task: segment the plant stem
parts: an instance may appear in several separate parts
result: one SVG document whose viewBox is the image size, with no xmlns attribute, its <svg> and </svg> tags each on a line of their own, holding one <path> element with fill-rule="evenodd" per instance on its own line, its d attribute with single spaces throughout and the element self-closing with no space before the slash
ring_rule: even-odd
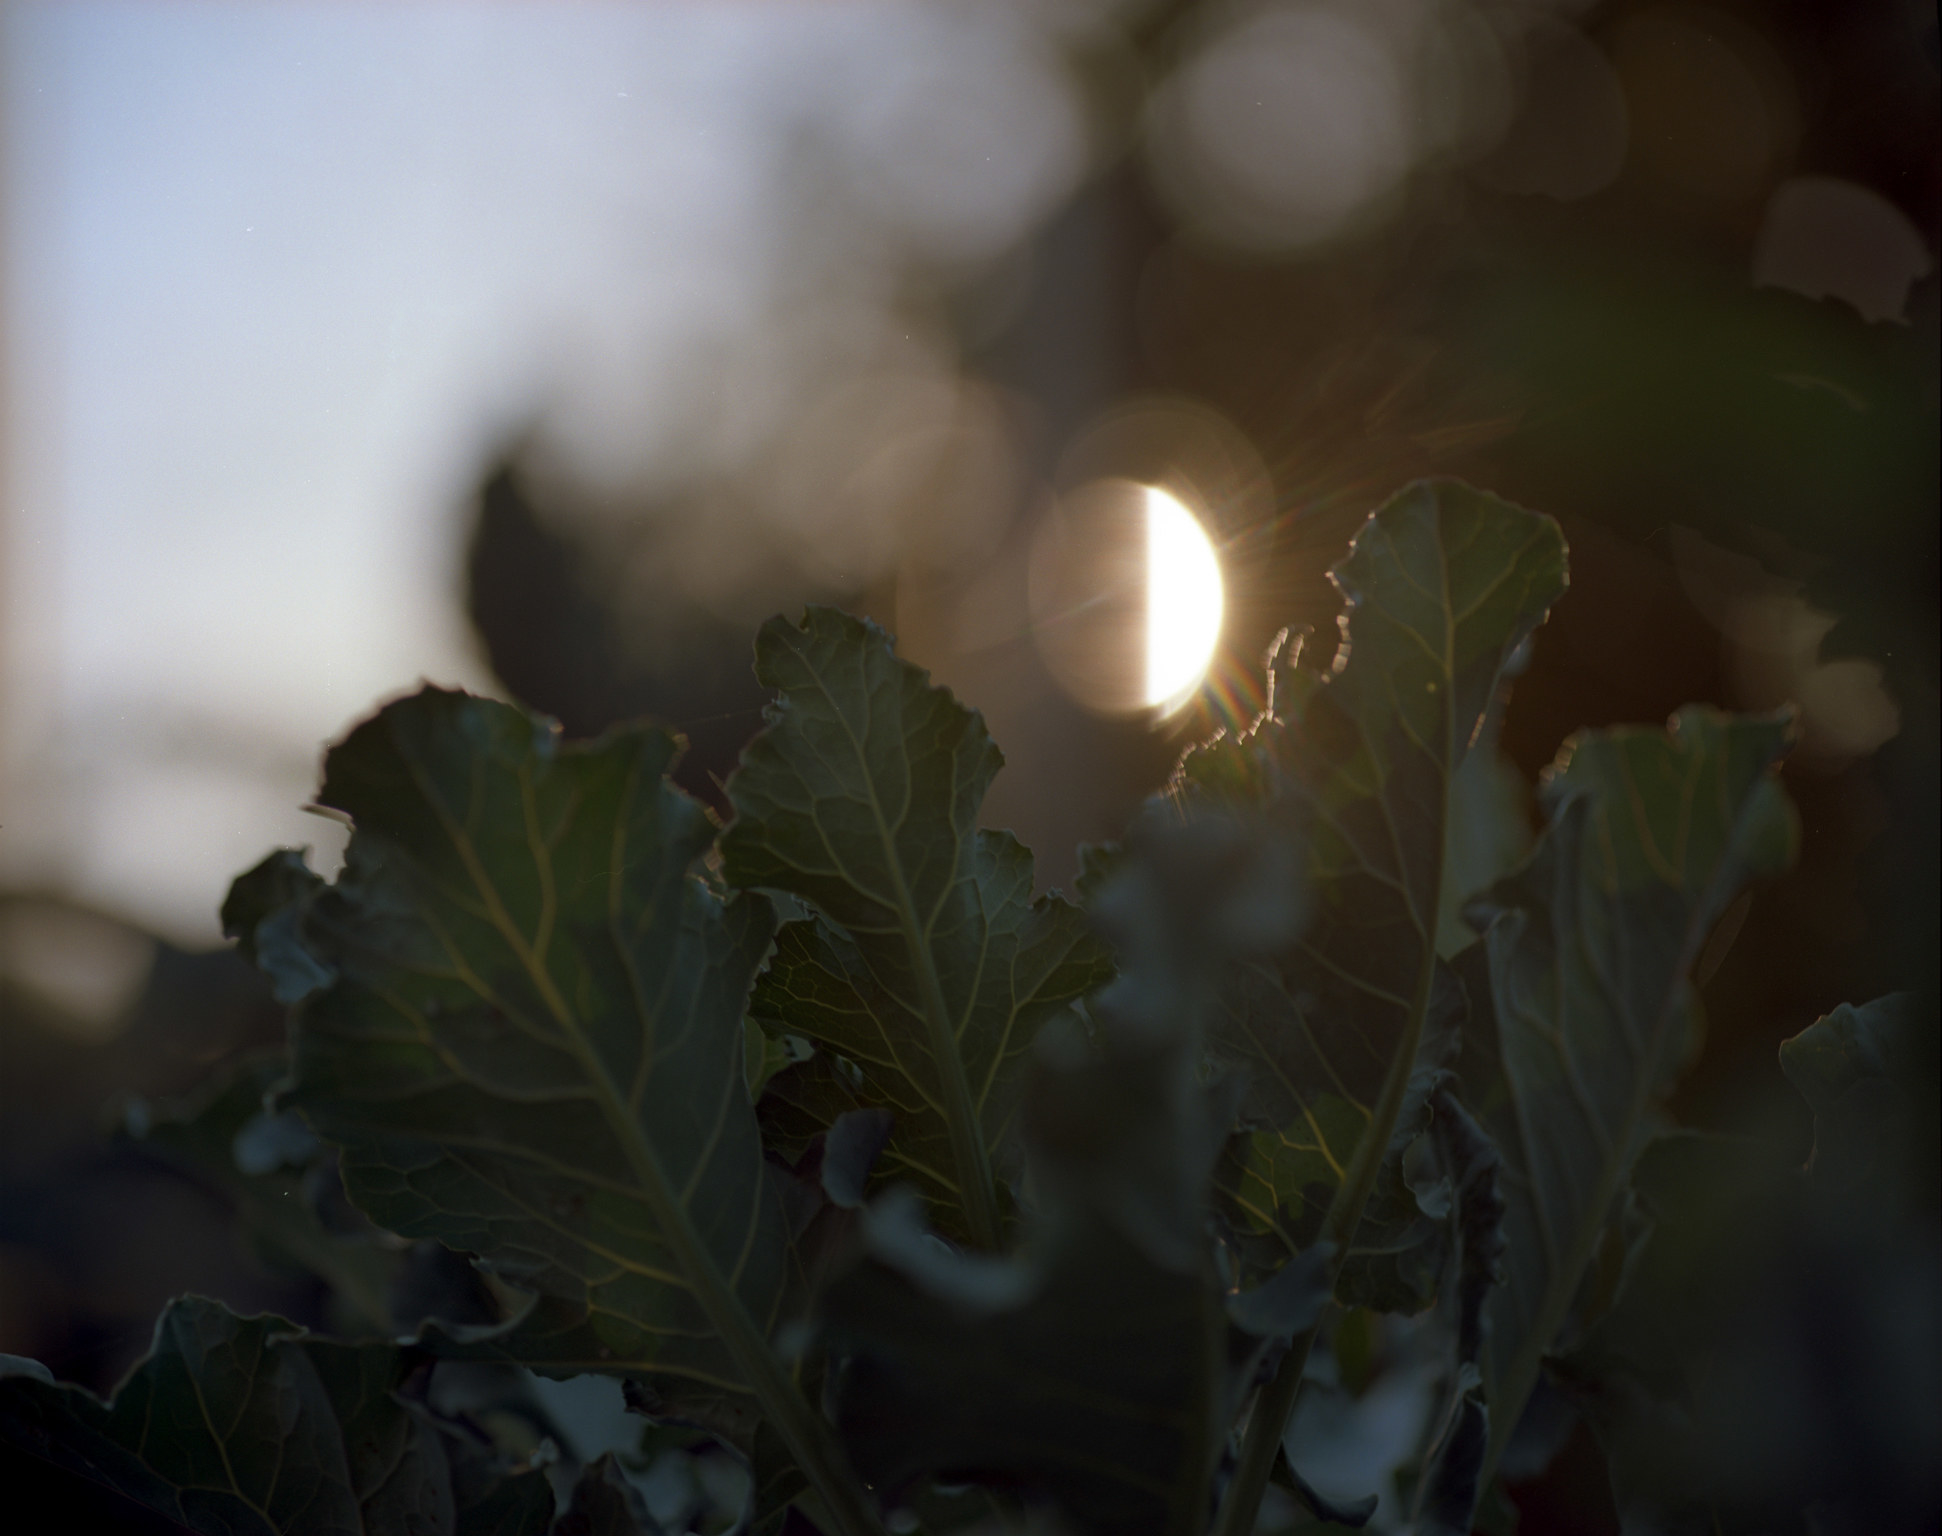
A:
<svg viewBox="0 0 1942 1536">
<path fill-rule="evenodd" d="M 1281 1449 L 1282 1434 L 1294 1404 L 1317 1330 L 1313 1326 L 1295 1337 L 1271 1381 L 1259 1392 L 1248 1425 L 1234 1479 L 1222 1506 L 1215 1536 L 1253 1536 L 1261 1499 Z M 1239 1496 L 1243 1488 L 1253 1488 L 1252 1498 Z"/>
<path fill-rule="evenodd" d="M 1344 1177 L 1333 1198 L 1317 1239 L 1334 1245 L 1326 1269 L 1331 1294 L 1396 1126 L 1419 1049 L 1434 976 L 1434 953 L 1428 942 L 1403 1036 L 1386 1076 L 1379 1101 L 1357 1144 Z M 1297 1337 L 1270 1383 L 1258 1396 L 1244 1441 L 1241 1460 L 1222 1506 L 1216 1536 L 1253 1536 L 1263 1495 L 1298 1391 L 1315 1330 Z"/>
</svg>

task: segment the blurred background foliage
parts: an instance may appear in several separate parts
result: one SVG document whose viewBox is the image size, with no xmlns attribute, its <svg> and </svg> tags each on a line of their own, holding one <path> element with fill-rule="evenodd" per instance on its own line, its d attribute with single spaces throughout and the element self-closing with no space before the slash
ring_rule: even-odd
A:
<svg viewBox="0 0 1942 1536">
<path fill-rule="evenodd" d="M 521 699 L 581 735 L 648 714 L 688 733 L 683 783 L 713 804 L 760 712 L 749 638 L 766 613 L 818 598 L 870 613 L 985 716 L 1008 758 L 986 814 L 1034 848 L 1047 883 L 1070 884 L 1078 842 L 1111 836 L 1196 734 L 1244 725 L 1259 706 L 1259 657 L 1284 625 L 1334 635 L 1329 567 L 1364 514 L 1411 477 L 1455 473 L 1562 520 L 1573 587 L 1538 641 L 1501 728 L 1507 755 L 1532 779 L 1578 726 L 1661 719 L 1682 702 L 1799 710 L 1800 745 L 1784 772 L 1804 825 L 1798 868 L 1735 906 L 1700 965 L 1708 1042 L 1675 1107 L 1684 1125 L 1766 1135 L 1798 1164 L 1812 1121 L 1776 1065 L 1777 1044 L 1841 1001 L 1913 989 L 1934 1018 L 1938 919 L 1938 72 L 1935 10 L 1908 0 L 1421 0 L 1033 5 L 741 7 L 733 25 L 654 5 L 571 13 L 547 92 L 518 76 L 523 22 L 491 7 L 403 8 L 324 38 L 293 9 L 9 10 L 8 604 L 0 733 L 0 1347 L 105 1390 L 143 1349 L 160 1301 L 185 1289 L 327 1325 L 327 1289 L 233 1237 L 228 1193 L 116 1125 L 279 1036 L 278 1011 L 243 964 L 211 945 L 221 878 L 274 841 L 331 841 L 255 808 L 300 802 L 313 744 L 422 671 Z M 85 154 L 45 124 L 49 89 L 79 114 L 147 28 L 167 35 L 180 99 L 254 56 L 321 48 L 314 115 L 251 147 L 243 114 L 211 131 L 272 165 L 299 209 L 315 167 L 372 141 L 363 60 L 438 59 L 440 90 L 496 103 L 491 143 L 443 121 L 436 201 L 371 206 L 323 192 L 303 260 L 356 266 L 393 341 L 370 413 L 337 415 L 287 380 L 330 374 L 328 346 L 261 296 L 300 308 L 315 272 L 298 261 L 208 346 L 262 346 L 265 410 L 319 410 L 341 444 L 412 436 L 436 457 L 341 506 L 308 498 L 310 448 L 236 416 L 222 364 L 188 366 L 119 311 L 133 350 L 117 397 L 59 384 L 52 359 L 88 376 L 89 262 L 140 261 L 110 220 L 61 226 L 65 246 L 32 243 L 54 202 L 141 213 L 140 178 L 90 191 L 87 166 L 145 165 L 129 123 Z M 1166 722 L 1091 709 L 1058 668 L 1034 578 L 1081 488 L 1108 475 L 1175 485 L 1215 535 L 1228 588 L 1222 648 L 1199 699 Z M 1532 1531 L 1615 1530 L 1602 1459 L 1582 1427 L 1514 1497 Z M 404 395 L 395 338 L 450 298 L 520 340 L 461 347 Z M 550 246 L 529 227 L 586 203 L 658 230 L 581 280 L 569 220 Z M 661 83 L 654 153 L 585 125 L 637 57 Z M 1909 1226 L 1869 1251 L 1935 1250 L 1936 1160 L 1927 1130 L 1911 1143 Z M 1358 1402 L 1381 1390 L 1380 1351 L 1352 1340 L 1324 1365 Z M 496 311 L 484 272 L 496 261 L 572 290 Z M 387 291 L 384 249 L 444 243 L 421 286 Z M 147 303 L 202 314 L 194 282 L 160 258 Z M 144 399 L 172 425 L 168 459 L 122 428 Z M 1819 1287 L 1849 1309 L 1891 1308 L 1849 1271 Z M 73 574 L 140 561 L 127 602 Z M 83 494 L 97 467 L 129 492 L 105 512 Z M 763 125 L 704 153 L 708 132 Z M 1933 1022 L 1916 1076 L 1934 1078 Z"/>
</svg>

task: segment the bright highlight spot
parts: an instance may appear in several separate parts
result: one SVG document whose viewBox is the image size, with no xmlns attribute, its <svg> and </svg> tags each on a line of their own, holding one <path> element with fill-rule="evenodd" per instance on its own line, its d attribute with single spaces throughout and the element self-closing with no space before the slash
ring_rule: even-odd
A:
<svg viewBox="0 0 1942 1536">
<path fill-rule="evenodd" d="M 1183 704 L 1201 682 L 1217 647 L 1224 611 L 1223 585 L 1217 555 L 1202 525 L 1176 498 L 1161 489 L 1148 487 L 1145 494 L 1147 600 L 1145 631 L 1145 702 L 1167 713 Z"/>
</svg>

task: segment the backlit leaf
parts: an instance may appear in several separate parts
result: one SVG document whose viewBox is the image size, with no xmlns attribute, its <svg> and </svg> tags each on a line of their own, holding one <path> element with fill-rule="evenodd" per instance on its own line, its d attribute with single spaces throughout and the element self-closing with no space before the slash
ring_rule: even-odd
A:
<svg viewBox="0 0 1942 1536">
<path fill-rule="evenodd" d="M 736 886 L 785 892 L 811 905 L 813 917 L 784 925 L 751 1004 L 751 1015 L 771 1029 L 801 1035 L 863 1069 L 867 1102 L 889 1107 L 896 1119 L 878 1173 L 917 1185 L 943 1229 L 995 1248 L 1000 1224 L 992 1157 L 1009 1133 L 1023 1057 L 1044 1021 L 1107 978 L 1109 964 L 1080 912 L 1054 894 L 1033 899 L 1033 858 L 1009 833 L 977 830 L 976 816 L 1002 759 L 978 716 L 895 655 L 882 630 L 832 610 L 811 607 L 801 627 L 771 619 L 757 639 L 757 674 L 780 695 L 727 790 L 736 814 L 722 841 L 724 874 Z"/>
<path fill-rule="evenodd" d="M 1697 1043 L 1696 1005 L 1688 974 L 1713 924 L 1751 878 L 1780 872 L 1792 858 L 1796 824 L 1772 767 L 1788 741 L 1783 719 L 1736 719 L 1694 707 L 1676 716 L 1670 729 L 1622 728 L 1575 737 L 1540 791 L 1552 821 L 1526 867 L 1493 889 L 1477 915 L 1492 920 L 1485 940 L 1493 1008 L 1474 1008 L 1463 1070 L 1469 1100 L 1502 1152 L 1508 1252 L 1506 1283 L 1491 1296 L 1483 1375 L 1492 1413 L 1493 1459 L 1500 1454 L 1565 1319 L 1667 1090 Z"/>
<path fill-rule="evenodd" d="M 744 999 L 774 926 L 767 901 L 718 898 L 695 872 L 715 833 L 709 814 L 665 779 L 678 743 L 660 729 L 624 729 L 588 744 L 561 744 L 548 724 L 512 707 L 431 688 L 385 709 L 330 752 L 320 799 L 355 824 L 341 877 L 294 895 L 303 958 L 330 977 L 293 1011 L 293 1105 L 342 1150 L 346 1189 L 385 1228 L 477 1254 L 488 1269 L 540 1297 L 530 1315 L 495 1337 L 496 1348 L 545 1370 L 598 1369 L 650 1378 L 660 1391 L 739 1399 L 774 1422 L 799 1460 L 834 1455 L 767 1345 L 789 1284 L 786 1220 L 762 1150 L 744 1078 Z M 245 901 L 259 955 L 268 929 L 287 942 L 289 910 Z"/>
<path fill-rule="evenodd" d="M 1349 1244 L 1348 1275 L 1357 1273 L 1362 1250 L 1382 1268 L 1424 1238 L 1396 1165 L 1403 1146 L 1421 1130 L 1422 1107 L 1464 1007 L 1461 989 L 1437 955 L 1460 773 L 1513 657 L 1565 587 L 1565 547 L 1555 522 L 1454 482 L 1422 482 L 1402 492 L 1371 517 L 1332 576 L 1345 595 L 1344 650 L 1325 681 L 1280 663 L 1270 712 L 1247 738 L 1186 756 L 1179 789 L 1187 805 L 1257 804 L 1286 838 L 1305 848 L 1311 918 L 1294 942 L 1243 969 L 1230 985 L 1210 1042 L 1217 1055 L 1247 1067 L 1251 1089 L 1242 1113 L 1254 1131 L 1231 1189 L 1245 1222 L 1292 1245 L 1319 1220 L 1316 1198 L 1330 1211 L 1321 1235 Z M 1391 1304 L 1424 1303 L 1433 1265 L 1417 1264 L 1412 1279 L 1368 1277 L 1358 1296 Z M 1388 1217 L 1374 1231 L 1357 1231 L 1371 1196 Z M 1377 1145 L 1361 1146 L 1372 1123 Z"/>
<path fill-rule="evenodd" d="M 828 1292 L 823 1323 L 844 1359 L 837 1378 L 838 1422 L 858 1469 L 891 1497 L 921 1505 L 926 1480 L 984 1483 L 1051 1501 L 1072 1530 L 1127 1536 L 1199 1533 L 1208 1518 L 1212 1467 L 1236 1405 L 1274 1339 L 1312 1325 L 1328 1294 L 1327 1250 L 1316 1249 L 1257 1291 L 1225 1294 L 1213 1277 L 1203 1226 L 1209 1174 L 1233 1115 L 1233 1079 L 1206 1085 L 1197 1071 L 1196 1000 L 1236 935 L 1219 902 L 1203 899 L 1250 849 L 1203 826 L 1130 850 L 1099 906 L 1127 958 L 1127 972 L 1092 1004 L 1096 1036 L 1060 1025 L 1042 1035 L 1025 1092 L 1024 1136 L 1033 1206 L 1019 1258 L 956 1254 L 923 1228 L 914 1199 L 879 1203 L 866 1217 L 866 1259 Z"/>
</svg>

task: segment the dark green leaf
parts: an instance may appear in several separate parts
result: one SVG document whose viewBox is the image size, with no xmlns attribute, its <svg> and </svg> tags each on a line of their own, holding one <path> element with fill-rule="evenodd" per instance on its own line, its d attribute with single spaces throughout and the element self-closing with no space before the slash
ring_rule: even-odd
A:
<svg viewBox="0 0 1942 1536">
<path fill-rule="evenodd" d="M 1262 805 L 1283 836 L 1305 846 L 1312 919 L 1296 941 L 1245 970 L 1230 987 L 1212 1038 L 1215 1053 L 1250 1070 L 1245 1116 L 1255 1129 L 1234 1194 L 1245 1222 L 1258 1232 L 1282 1231 L 1291 1247 L 1318 1219 L 1305 1213 L 1316 1197 L 1333 1212 L 1321 1234 L 1349 1244 L 1350 1271 L 1365 1240 L 1385 1264 L 1428 1238 L 1394 1164 L 1417 1132 L 1436 1061 L 1463 1008 L 1460 989 L 1437 959 L 1439 922 L 1464 844 L 1452 827 L 1464 763 L 1511 660 L 1565 586 L 1565 548 L 1555 523 L 1454 482 L 1423 482 L 1404 491 L 1372 516 L 1333 575 L 1346 597 L 1345 651 L 1325 682 L 1281 666 L 1270 711 L 1247 738 L 1187 756 L 1180 788 L 1189 805 Z M 1434 1264 L 1419 1263 L 1409 1277 L 1364 1283 L 1358 1298 L 1422 1306 Z M 1387 1155 L 1386 1220 L 1365 1234 L 1358 1230 Z M 1478 839 L 1493 858 L 1501 836 Z M 1373 1121 L 1376 1145 L 1361 1148 Z"/>
<path fill-rule="evenodd" d="M 863 1068 L 871 1101 L 888 1107 L 897 1118 L 879 1171 L 917 1184 L 943 1228 L 996 1248 L 999 1223 L 992 1164 L 1015 1110 L 1017 1071 L 1043 1022 L 1109 975 L 1105 954 L 1077 910 L 1051 894 L 1034 901 L 1032 857 L 1009 834 L 975 829 L 979 806 L 1002 760 L 978 716 L 895 655 L 882 630 L 829 609 L 810 608 L 801 627 L 771 619 L 757 639 L 757 674 L 781 695 L 727 790 L 737 815 L 722 840 L 724 874 L 736 886 L 784 892 L 812 905 L 814 917 L 784 925 L 750 1011 L 764 1026 L 802 1035 Z"/>
<path fill-rule="evenodd" d="M 176 1103 L 131 1105 L 125 1121 L 131 1134 L 183 1170 L 215 1187 L 233 1206 L 245 1234 L 272 1257 L 316 1275 L 330 1285 L 345 1314 L 340 1321 L 352 1331 L 381 1337 L 393 1334 L 390 1298 L 401 1256 L 358 1216 L 359 1230 L 340 1230 L 325 1220 L 310 1186 L 322 1183 L 329 1188 L 332 1158 L 293 1111 L 265 1109 L 266 1096 L 288 1074 L 288 1060 L 281 1051 L 238 1062 L 189 1099 Z"/>
<path fill-rule="evenodd" d="M 1942 1511 L 1942 1386 L 1934 1369 L 1942 1261 L 1933 1237 L 1933 1208 L 1912 1207 L 1898 1179 L 1844 1186 L 1802 1175 L 1782 1149 L 1759 1141 L 1681 1132 L 1649 1142 L 1634 1168 L 1634 1196 L 1647 1226 L 1615 1303 L 1551 1369 L 1579 1402 L 1606 1452 L 1616 1503 L 1626 1523 L 1680 1536 L 1752 1536 L 1792 1527 L 1803 1509 L 1816 1510 L 1812 1530 L 1874 1532 L 1933 1530 Z"/>
<path fill-rule="evenodd" d="M 825 1052 L 819 1052 L 804 1061 L 792 1063 L 772 1075 L 756 1108 L 764 1145 L 793 1164 L 842 1116 L 868 1106 L 859 1076 Z"/>
<path fill-rule="evenodd" d="M 54 1385 L 42 1372 L 0 1369 L 0 1435 L 22 1449 L 95 1480 L 195 1531 L 217 1536 L 371 1536 L 494 1530 L 506 1536 L 539 1536 L 551 1514 L 551 1500 L 532 1497 L 538 1474 L 502 1480 L 490 1490 L 501 1514 L 520 1511 L 525 1524 L 498 1517 L 493 1525 L 462 1524 L 447 1453 L 430 1420 L 400 1402 L 394 1393 L 413 1366 L 412 1356 L 386 1344 L 348 1345 L 317 1339 L 276 1317 L 239 1318 L 214 1302 L 190 1297 L 172 1304 L 159 1322 L 152 1351 L 106 1405 L 77 1387 Z"/>
<path fill-rule="evenodd" d="M 786 1219 L 762 1151 L 744 1080 L 743 1002 L 774 925 L 767 901 L 717 898 L 695 873 L 715 834 L 708 813 L 665 780 L 678 743 L 663 730 L 628 728 L 588 744 L 561 744 L 545 721 L 504 705 L 431 688 L 388 707 L 329 753 L 320 800 L 354 822 L 343 875 L 296 898 L 302 952 L 333 979 L 295 1008 L 292 1103 L 342 1152 L 351 1197 L 384 1227 L 477 1254 L 485 1267 L 544 1299 L 493 1342 L 542 1369 L 599 1369 L 651 1377 L 662 1391 L 758 1401 L 797 1455 L 840 1484 L 820 1429 L 767 1346 L 789 1284 Z M 256 915 L 256 940 L 278 920 Z"/>
<path fill-rule="evenodd" d="M 234 881 L 220 911 L 224 935 L 237 940 L 239 951 L 270 978 L 277 1001 L 289 1004 L 330 983 L 332 975 L 305 944 L 301 929 L 310 901 L 323 887 L 323 882 L 307 867 L 304 850 L 281 849 Z"/>
<path fill-rule="evenodd" d="M 1615 1303 L 1553 1368 L 1582 1405 L 1606 1450 L 1618 1506 L 1626 1519 L 1672 1533 L 1754 1533 L 1783 1528 L 1804 1507 L 1817 1510 L 1816 1529 L 1858 1531 L 1931 1530 L 1942 1507 L 1942 1396 L 1934 1370 L 1935 1308 L 1942 1272 L 1909 1132 L 1918 1099 L 1936 1090 L 1919 1066 L 1920 1032 L 1934 1025 L 1913 997 L 1899 995 L 1837 1009 L 1782 1046 L 1782 1063 L 1816 1111 L 1815 1152 L 1805 1178 L 1779 1149 L 1756 1141 L 1678 1132 L 1650 1142 L 1634 1168 L 1634 1196 L 1648 1227 Z"/>
<path fill-rule="evenodd" d="M 457 1470 L 454 1479 L 458 1503 L 456 1536 L 533 1536 L 549 1530 L 556 1504 L 554 1491 L 544 1472 L 537 1470 L 516 1475 L 496 1477 L 479 1483 L 470 1496 Z"/>
<path fill-rule="evenodd" d="M 1502 1163 L 1497 1149 L 1452 1091 L 1442 1088 L 1433 1095 L 1430 1137 L 1453 1184 L 1452 1218 L 1458 1255 L 1455 1289 L 1457 1359 L 1459 1366 L 1476 1364 L 1481 1358 L 1485 1325 L 1485 1307 L 1494 1286 L 1501 1282 L 1506 1245 L 1504 1230 L 1506 1207 L 1502 1190 Z"/>
<path fill-rule="evenodd" d="M 774 1076 L 795 1061 L 801 1060 L 808 1050 L 807 1042 L 798 1042 L 769 1035 L 752 1020 L 744 1020 L 744 1074 L 750 1100 L 759 1102 Z M 799 1044 L 803 1054 L 798 1054 L 793 1047 Z"/>
<path fill-rule="evenodd" d="M 1844 1004 L 1780 1047 L 1780 1062 L 1788 1078 L 1815 1113 L 1815 1141 L 1809 1171 L 1818 1184 L 1836 1191 L 1880 1184 L 1898 1178 L 1910 1149 L 1911 1112 L 1905 1095 L 1920 1078 L 1915 1035 L 1919 1010 L 1914 994 L 1897 993 L 1860 1006 Z"/>
<path fill-rule="evenodd" d="M 1650 1140 L 1637 1159 L 1632 1173 L 1645 1226 L 1616 1302 L 1550 1366 L 1585 1411 L 1604 1448 L 1621 1516 L 1675 1536 L 1772 1529 L 1760 1516 L 1781 1517 L 1794 1476 L 1822 1459 L 1792 1410 L 1799 1343 L 1768 1335 L 1760 1359 L 1744 1347 L 1763 1333 L 1771 1293 L 1759 1273 L 1778 1260 L 1796 1200 L 1799 1178 L 1774 1148 L 1752 1141 L 1677 1132 Z M 1737 1511 L 1719 1509 L 1720 1495 L 1760 1503 L 1769 1491 L 1783 1494 L 1748 1524 Z"/>
<path fill-rule="evenodd" d="M 1481 1493 L 1481 1472 L 1488 1448 L 1490 1415 L 1481 1393 L 1474 1366 L 1465 1373 L 1425 1457 L 1424 1479 L 1418 1490 L 1416 1536 L 1470 1536 Z"/>
<path fill-rule="evenodd" d="M 1205 1527 L 1214 1454 L 1267 1346 L 1231 1324 L 1223 1306 L 1231 1302 L 1255 1331 L 1283 1336 L 1311 1319 L 1326 1295 L 1326 1265 L 1317 1254 L 1258 1293 L 1225 1298 L 1212 1278 L 1204 1223 L 1208 1178 L 1233 1112 L 1232 1083 L 1202 1084 L 1192 1022 L 1229 932 L 1219 905 L 1199 898 L 1245 847 L 1204 826 L 1132 850 L 1099 906 L 1127 957 L 1128 972 L 1093 1003 L 1096 1039 L 1067 1024 L 1040 1038 L 1023 1108 L 1029 1186 L 1035 1198 L 1023 1256 L 1007 1261 L 955 1253 L 922 1227 L 914 1199 L 879 1204 L 867 1215 L 867 1258 L 829 1290 L 823 1315 L 833 1346 L 848 1353 L 836 1382 L 839 1423 L 860 1471 L 894 1498 L 921 1498 L 925 1480 L 993 1484 L 1051 1500 L 1076 1530 L 1111 1533 L 1192 1533 Z"/>
<path fill-rule="evenodd" d="M 1077 1530 L 1107 1533 L 1194 1532 L 1206 1521 L 1206 1477 L 1213 1449 L 1233 1407 L 1225 1373 L 1227 1329 L 1219 1298 L 1199 1265 L 1149 1250 L 1143 1223 L 1126 1222 L 1118 1209 L 1129 1169 L 1106 1170 L 1093 1197 L 1073 1188 L 1046 1212 L 1027 1258 L 1013 1262 L 954 1256 L 919 1226 L 913 1205 L 894 1205 L 870 1213 L 868 1260 L 830 1290 L 824 1316 L 834 1344 L 850 1351 L 838 1398 L 839 1425 L 860 1472 L 879 1488 L 901 1496 L 927 1475 L 1031 1490 L 1053 1498 Z M 1086 1159 L 1136 1156 L 1110 1144 L 1169 1137 L 1167 1114 L 1202 1113 L 1183 1052 L 1166 1047 L 1110 1057 L 1096 1068 L 1057 1072 L 1035 1089 L 1034 1112 L 1068 1121 L 1055 1146 L 1033 1138 L 1033 1168 L 1053 1179 L 1086 1182 Z"/>
<path fill-rule="evenodd" d="M 1507 1441 L 1607 1229 L 1658 1105 L 1696 1044 L 1696 1006 L 1687 975 L 1714 922 L 1750 878 L 1784 869 L 1795 845 L 1794 817 L 1772 768 L 1788 738 L 1784 720 L 1731 718 L 1692 708 L 1677 715 L 1669 731 L 1627 727 L 1575 737 L 1542 788 L 1551 823 L 1526 868 L 1493 889 L 1478 915 L 1492 920 L 1486 940 L 1491 1007 L 1474 1007 L 1464 1069 L 1467 1093 L 1503 1155 L 1509 1253 L 1505 1284 L 1492 1294 L 1483 1374 L 1492 1416 L 1492 1463 Z"/>
</svg>

